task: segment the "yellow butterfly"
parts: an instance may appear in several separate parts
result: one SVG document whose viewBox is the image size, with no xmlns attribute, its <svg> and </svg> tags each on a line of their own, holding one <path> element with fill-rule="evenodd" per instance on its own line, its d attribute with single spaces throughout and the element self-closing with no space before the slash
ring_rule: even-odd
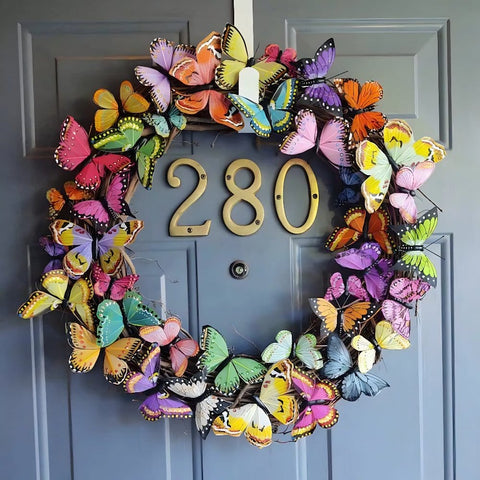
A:
<svg viewBox="0 0 480 480">
<path fill-rule="evenodd" d="M 230 90 L 238 83 L 239 72 L 245 67 L 250 66 L 259 72 L 260 89 L 262 90 L 267 86 L 276 82 L 282 78 L 287 71 L 287 67 L 279 63 L 273 62 L 268 62 L 265 60 L 254 63 L 254 59 L 249 57 L 244 38 L 236 27 L 231 24 L 227 24 L 222 35 L 222 52 L 231 58 L 223 60 L 216 69 L 215 76 L 215 82 L 221 89 Z"/>
<path fill-rule="evenodd" d="M 361 190 L 365 200 L 365 208 L 371 214 L 380 207 L 388 190 L 393 172 L 398 170 L 402 166 L 409 166 L 428 160 L 439 163 L 444 157 L 446 152 L 444 147 L 429 137 L 423 137 L 415 142 L 411 127 L 405 122 L 401 120 L 390 120 L 384 127 L 383 134 L 385 149 L 385 154 L 376 143 L 365 140 L 360 143 L 356 151 L 356 162 L 363 173 L 370 176 L 362 183 Z"/>
<path fill-rule="evenodd" d="M 393 327 L 390 322 L 383 320 L 376 325 L 375 332 L 375 340 L 379 347 L 383 349 L 394 350 L 400 350 L 409 348 L 410 342 L 400 334 L 394 331 Z M 353 348 L 359 352 L 358 359 L 358 368 L 361 373 L 366 373 L 372 368 L 375 362 L 377 352 L 374 344 L 361 335 L 358 335 L 352 338 L 351 345 Z"/>
<path fill-rule="evenodd" d="M 94 119 L 95 129 L 99 132 L 103 132 L 115 124 L 119 116 L 119 106 L 114 96 L 109 90 L 103 88 L 95 91 L 93 101 L 102 108 L 96 111 Z M 130 81 L 124 80 L 120 86 L 120 98 L 123 110 L 130 113 L 145 113 L 151 104 L 141 95 L 135 92 Z"/>
<path fill-rule="evenodd" d="M 243 432 L 250 443 L 259 448 L 266 447 L 272 443 L 272 428 L 270 419 L 265 409 L 283 424 L 289 424 L 295 421 L 298 415 L 298 404 L 294 396 L 288 393 L 291 389 L 291 377 L 293 366 L 289 360 L 283 360 L 273 365 L 266 373 L 262 384 L 258 403 L 249 403 L 240 407 L 227 409 L 213 421 L 212 429 L 216 435 L 240 436 Z"/>
<path fill-rule="evenodd" d="M 73 350 L 69 359 L 69 365 L 72 371 L 76 373 L 83 373 L 91 371 L 95 364 L 99 356 L 102 346 L 98 345 L 96 336 L 86 328 L 77 323 L 66 323 L 66 329 L 68 341 Z M 128 338 L 122 338 L 105 347 L 104 370 L 105 378 L 110 382 L 117 385 L 122 383 L 129 371 L 129 368 L 126 362 L 130 361 L 142 343 L 140 339 L 127 337 Z"/>
<path fill-rule="evenodd" d="M 93 297 L 93 289 L 90 281 L 82 277 L 73 284 L 67 300 L 66 295 L 69 283 L 69 278 L 63 270 L 51 270 L 42 276 L 40 280 L 42 287 L 47 291 L 42 291 L 38 290 L 33 292 L 25 303 L 19 307 L 18 314 L 21 318 L 28 319 L 59 308 L 65 303 L 72 312 L 81 319 L 87 327 L 92 328 L 94 324 L 93 315 L 89 302 Z"/>
</svg>

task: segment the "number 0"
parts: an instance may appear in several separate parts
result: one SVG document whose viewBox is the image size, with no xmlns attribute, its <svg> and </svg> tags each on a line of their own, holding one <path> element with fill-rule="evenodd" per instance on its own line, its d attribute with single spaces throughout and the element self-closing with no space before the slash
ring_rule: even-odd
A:
<svg viewBox="0 0 480 480">
<path fill-rule="evenodd" d="M 319 200 L 319 195 L 318 186 L 315 175 L 309 164 L 300 158 L 296 158 L 288 161 L 284 164 L 278 175 L 275 187 L 275 191 L 274 195 L 275 199 L 275 206 L 278 218 L 285 229 L 292 234 L 301 234 L 307 231 L 312 225 L 317 215 Z M 310 205 L 307 219 L 304 224 L 298 227 L 292 226 L 289 222 L 286 216 L 284 202 L 284 184 L 286 176 L 289 170 L 292 166 L 299 166 L 304 169 L 307 176 L 309 187 L 309 197 Z"/>
</svg>

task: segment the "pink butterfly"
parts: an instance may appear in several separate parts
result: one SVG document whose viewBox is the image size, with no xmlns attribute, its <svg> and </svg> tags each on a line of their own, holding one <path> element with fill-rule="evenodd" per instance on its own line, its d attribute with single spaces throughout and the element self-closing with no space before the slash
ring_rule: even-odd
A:
<svg viewBox="0 0 480 480">
<path fill-rule="evenodd" d="M 109 298 L 117 301 L 123 299 L 124 296 L 127 290 L 130 290 L 139 279 L 139 275 L 128 275 L 117 279 L 113 279 L 103 271 L 98 264 L 94 263 L 92 266 L 92 276 L 94 292 L 97 296 L 104 297 L 109 291 Z"/>
<path fill-rule="evenodd" d="M 171 92 L 169 76 L 169 71 L 171 67 L 181 60 L 187 57 L 195 59 L 195 51 L 194 47 L 183 45 L 175 45 L 174 43 L 162 38 L 157 38 L 152 41 L 150 45 L 150 51 L 151 57 L 154 63 L 158 68 L 154 68 L 139 66 L 135 67 L 135 73 L 140 83 L 151 88 L 150 95 L 160 112 L 164 112 L 167 110 L 171 100 Z"/>
<path fill-rule="evenodd" d="M 410 279 L 403 277 L 392 280 L 389 290 L 390 295 L 396 300 L 385 300 L 382 304 L 382 312 L 385 319 L 391 323 L 394 330 L 405 338 L 409 339 L 410 329 L 410 307 L 401 302 L 409 303 L 415 301 L 420 300 L 430 288 L 429 284 L 418 279 Z"/>
<path fill-rule="evenodd" d="M 405 166 L 399 169 L 395 177 L 395 183 L 400 189 L 400 193 L 394 193 L 389 196 L 390 203 L 393 207 L 398 208 L 403 219 L 407 222 L 412 224 L 417 222 L 417 208 L 414 199 L 415 191 L 426 182 L 433 172 L 435 165 L 433 161 L 425 161 L 412 166 Z"/>
<path fill-rule="evenodd" d="M 193 357 L 198 353 L 199 349 L 198 343 L 194 340 L 189 338 L 185 339 L 177 339 L 181 329 L 181 323 L 179 319 L 174 317 L 170 317 L 165 322 L 163 326 L 145 326 L 140 328 L 139 333 L 140 337 L 151 343 L 156 343 L 162 346 L 170 345 L 170 358 L 173 369 L 177 377 L 182 376 L 186 369 L 189 357 Z"/>
<path fill-rule="evenodd" d="M 73 206 L 73 211 L 75 216 L 81 219 L 91 219 L 98 231 L 101 231 L 107 228 L 110 218 L 110 212 L 121 215 L 126 215 L 133 216 L 128 205 L 124 199 L 126 193 L 129 186 L 130 172 L 124 169 L 119 173 L 113 176 L 104 196 L 97 200 L 87 200 L 79 202 Z"/>
<path fill-rule="evenodd" d="M 351 162 L 346 145 L 346 139 L 348 131 L 348 123 L 344 120 L 336 117 L 326 122 L 321 132 L 317 143 L 318 130 L 317 121 L 314 113 L 310 110 L 302 109 L 297 115 L 295 120 L 297 131 L 292 132 L 285 137 L 281 145 L 280 150 L 284 153 L 291 155 L 302 153 L 310 149 L 315 147 L 337 168 L 341 166 L 345 167 L 351 166 Z"/>
<path fill-rule="evenodd" d="M 57 164 L 62 168 L 69 171 L 73 170 L 77 167 L 92 154 L 88 135 L 84 128 L 71 116 L 67 116 L 63 124 L 60 136 L 60 142 L 55 152 L 54 156 Z M 92 158 L 83 167 L 75 177 L 75 181 L 79 187 L 87 189 L 97 189 L 100 185 L 101 180 L 108 170 L 114 173 L 118 172 L 130 164 L 129 158 L 118 154 L 103 154 Z"/>
<path fill-rule="evenodd" d="M 369 301 L 369 296 L 362 284 L 361 280 L 356 276 L 352 275 L 348 277 L 346 289 L 342 276 L 339 272 L 334 272 L 330 278 L 330 284 L 324 296 L 325 300 L 331 301 L 331 300 L 340 298 L 345 292 L 363 301 Z"/>
<path fill-rule="evenodd" d="M 288 73 L 290 77 L 295 77 L 297 73 L 295 64 L 296 60 L 297 54 L 296 50 L 292 48 L 287 48 L 282 52 L 278 44 L 268 44 L 265 48 L 265 53 L 259 58 L 259 62 L 265 60 L 267 63 L 272 62 L 277 62 L 282 64 L 288 68 Z"/>
</svg>

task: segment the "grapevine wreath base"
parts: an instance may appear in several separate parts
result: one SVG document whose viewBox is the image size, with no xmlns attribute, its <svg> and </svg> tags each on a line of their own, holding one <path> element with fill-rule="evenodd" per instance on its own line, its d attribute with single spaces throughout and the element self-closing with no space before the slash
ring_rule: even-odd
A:
<svg viewBox="0 0 480 480">
<path fill-rule="evenodd" d="M 229 23 L 222 34 L 211 32 L 195 47 L 174 44 L 158 37 L 151 44 L 152 67 L 138 66 L 134 72 L 141 85 L 136 91 L 128 80 L 120 84 L 120 103 L 106 88 L 95 91 L 93 101 L 98 105 L 90 135 L 70 115 L 64 122 L 54 159 L 61 168 L 77 172 L 74 180 L 65 183 L 63 192 L 52 187 L 48 192 L 51 235 L 39 240 L 51 258 L 40 281 L 42 289 L 33 292 L 17 313 L 26 319 L 60 308 L 73 314 L 66 324 L 67 340 L 73 349 L 69 361 L 72 372 L 91 372 L 103 350 L 105 379 L 142 398 L 140 411 L 148 421 L 166 417 L 195 417 L 196 427 L 204 439 L 212 429 L 215 435 L 245 436 L 250 443 L 261 448 L 272 444 L 272 433 L 290 434 L 293 440 L 311 434 L 317 426 L 330 429 L 339 419 L 337 403 L 341 399 L 356 401 L 361 395 L 374 396 L 389 384 L 370 372 L 385 351 L 409 348 L 410 321 L 416 304 L 436 282 L 436 271 L 424 248 L 437 223 L 437 207 L 417 216 L 415 194 L 445 155 L 445 148 L 426 136 L 415 142 L 410 126 L 402 120 L 388 120 L 374 107 L 384 93 L 375 80 L 360 84 L 356 79 L 327 77 L 336 57 L 333 38 L 321 45 L 312 58 L 297 59 L 294 49 L 280 51 L 278 45 L 269 44 L 260 59 L 249 58 L 242 35 Z M 221 333 L 211 326 L 204 326 L 199 344 L 184 330 L 178 317 L 162 318 L 134 288 L 138 277 L 124 247 L 134 242 L 144 223 L 132 217 L 128 203 L 139 183 L 150 190 L 156 162 L 182 130 L 242 130 L 246 121 L 258 137 L 278 137 L 281 152 L 292 156 L 314 148 L 319 160 L 335 168 L 344 184 L 336 203 L 345 208 L 344 224 L 334 229 L 326 243 L 340 269 L 331 275 L 328 288 L 309 301 L 315 318 L 307 330 L 294 341 L 289 330 L 272 333 L 272 341 L 258 358 L 231 354 Z M 260 101 L 238 94 L 238 77 L 251 70 L 257 76 Z"/>
</svg>

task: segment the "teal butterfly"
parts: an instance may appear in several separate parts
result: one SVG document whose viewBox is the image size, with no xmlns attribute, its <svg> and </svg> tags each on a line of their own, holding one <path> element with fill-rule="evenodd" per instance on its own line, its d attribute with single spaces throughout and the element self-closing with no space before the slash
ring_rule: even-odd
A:
<svg viewBox="0 0 480 480">
<path fill-rule="evenodd" d="M 173 127 L 179 130 L 184 130 L 187 123 L 187 119 L 178 109 L 175 105 L 172 105 L 164 115 L 150 114 L 151 113 L 146 114 L 142 117 L 145 123 L 153 127 L 158 135 L 165 138 L 169 137 L 172 127 Z"/>
<path fill-rule="evenodd" d="M 316 348 L 317 341 L 315 335 L 311 334 L 303 334 L 298 340 L 294 348 L 294 352 L 296 357 L 301 360 L 304 365 L 311 369 L 320 369 L 323 365 L 323 361 L 321 353 Z M 289 358 L 292 352 L 292 333 L 286 329 L 278 332 L 275 339 L 277 341 L 267 346 L 262 353 L 261 358 L 266 363 L 274 363 Z"/>
<path fill-rule="evenodd" d="M 277 133 L 283 133 L 289 129 L 293 121 L 294 117 L 293 113 L 289 111 L 294 104 L 298 91 L 298 80 L 293 78 L 285 81 L 279 86 L 271 99 L 266 112 L 262 105 L 256 103 L 244 97 L 234 94 L 228 94 L 228 97 L 235 106 L 246 116 L 250 119 L 250 125 L 257 135 L 263 137 L 268 137 L 272 130 Z"/>
<path fill-rule="evenodd" d="M 92 137 L 91 142 L 95 149 L 108 152 L 122 152 L 130 150 L 134 147 L 140 138 L 144 129 L 144 125 L 141 119 L 132 116 L 128 116 L 120 119 L 117 124 L 117 128 L 111 128 Z"/>
<path fill-rule="evenodd" d="M 136 326 L 158 325 L 160 320 L 156 313 L 148 307 L 141 303 L 141 296 L 132 291 L 128 291 L 125 295 L 123 302 L 125 317 L 120 306 L 116 301 L 109 299 L 104 300 L 97 306 L 97 317 L 99 321 L 97 329 L 97 346 L 104 347 L 114 343 L 122 333 L 124 329 L 124 317 L 128 324 Z"/>
<path fill-rule="evenodd" d="M 208 374 L 215 371 L 217 367 L 222 366 L 221 370 L 217 373 L 214 382 L 216 389 L 221 393 L 225 395 L 232 395 L 240 386 L 240 379 L 249 384 L 261 381 L 267 370 L 261 363 L 251 358 L 243 356 L 234 357 L 229 354 L 228 348 L 224 338 L 216 329 L 210 326 L 203 326 L 202 335 L 200 344 L 201 348 L 205 352 L 198 358 L 197 367 L 200 369 L 206 368 Z"/>
<path fill-rule="evenodd" d="M 158 158 L 162 156 L 165 151 L 167 141 L 158 135 L 153 135 L 152 137 L 142 140 L 136 148 L 137 171 L 141 184 L 148 190 L 152 189 L 153 177 L 156 163 Z"/>
<path fill-rule="evenodd" d="M 433 234 L 438 222 L 438 211 L 436 207 L 427 212 L 414 224 L 396 225 L 391 227 L 397 234 L 401 242 L 398 248 L 401 254 L 400 258 L 394 268 L 400 270 L 405 270 L 417 275 L 420 279 L 435 287 L 437 282 L 437 273 L 435 267 L 424 251 L 424 242 Z"/>
</svg>

